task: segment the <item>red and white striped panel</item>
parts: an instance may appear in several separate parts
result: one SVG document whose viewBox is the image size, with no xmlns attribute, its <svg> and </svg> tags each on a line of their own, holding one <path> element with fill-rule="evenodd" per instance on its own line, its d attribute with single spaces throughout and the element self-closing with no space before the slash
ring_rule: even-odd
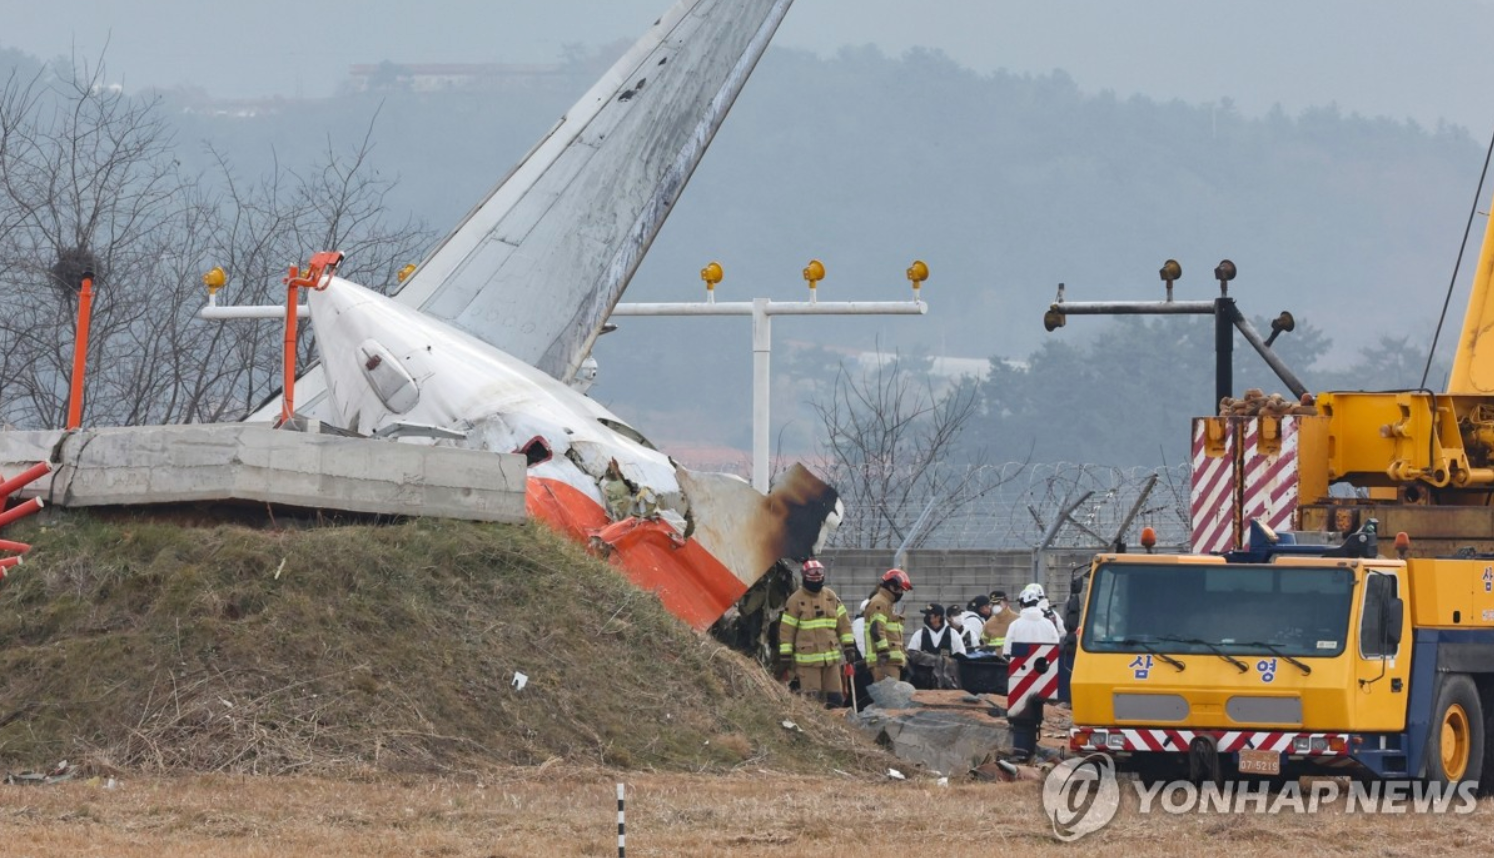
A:
<svg viewBox="0 0 1494 858">
<path fill-rule="evenodd" d="M 1299 495 L 1299 474 L 1297 466 L 1299 442 L 1299 418 L 1288 416 L 1279 419 L 1280 443 L 1278 451 L 1267 455 L 1260 452 L 1259 443 L 1262 421 L 1259 417 L 1241 421 L 1242 501 L 1242 523 L 1257 519 L 1277 531 L 1291 531 Z"/>
<path fill-rule="evenodd" d="M 1193 422 L 1190 495 L 1192 548 L 1193 553 L 1211 553 L 1227 551 L 1234 547 L 1234 512 L 1236 493 L 1236 461 L 1237 437 L 1232 420 L 1224 441 L 1224 455 L 1215 457 L 1204 454 L 1208 421 L 1196 418 Z"/>
<path fill-rule="evenodd" d="M 1310 749 L 1314 738 L 1323 739 L 1326 747 L 1318 751 L 1309 750 L 1301 753 L 1308 756 L 1339 756 L 1348 754 L 1349 733 L 1317 733 L 1265 731 L 1186 730 L 1158 728 L 1115 728 L 1073 727 L 1070 732 L 1070 749 L 1077 751 L 1120 750 L 1138 752 L 1186 752 L 1194 738 L 1201 736 L 1213 736 L 1221 753 L 1232 753 L 1248 749 L 1293 753 L 1293 741 L 1299 737 L 1307 737 Z M 1094 734 L 1098 729 L 1109 734 L 1120 733 L 1124 738 L 1124 748 L 1115 748 L 1094 740 Z M 1336 739 L 1338 750 L 1332 750 Z"/>
<path fill-rule="evenodd" d="M 1059 676 L 1059 644 L 1031 644 L 1013 643 L 1008 668 L 1008 712 L 1020 712 L 1031 698 L 1050 699 L 1057 695 Z"/>
</svg>

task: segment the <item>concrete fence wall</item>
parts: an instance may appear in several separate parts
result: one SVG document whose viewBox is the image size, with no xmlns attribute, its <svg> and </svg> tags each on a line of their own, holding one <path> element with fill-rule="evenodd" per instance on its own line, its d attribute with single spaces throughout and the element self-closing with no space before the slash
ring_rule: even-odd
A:
<svg viewBox="0 0 1494 858">
<path fill-rule="evenodd" d="M 1029 550 L 910 550 L 903 567 L 913 581 L 914 591 L 906 600 L 905 614 L 915 618 L 917 609 L 931 602 L 963 605 L 976 595 L 1000 589 L 1014 599 L 1023 587 L 1034 580 L 1032 554 Z M 828 583 L 852 611 L 870 594 L 881 576 L 892 565 L 892 552 L 887 550 L 843 549 L 827 551 L 819 557 L 828 569 Z M 1055 550 L 1046 553 L 1043 576 L 1039 579 L 1055 606 L 1061 606 L 1068 596 L 1073 569 L 1089 563 L 1095 551 Z"/>
</svg>

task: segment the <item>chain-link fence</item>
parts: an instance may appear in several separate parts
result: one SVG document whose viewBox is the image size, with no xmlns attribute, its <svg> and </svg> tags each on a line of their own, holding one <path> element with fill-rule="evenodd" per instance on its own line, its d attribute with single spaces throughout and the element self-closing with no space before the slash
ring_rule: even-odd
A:
<svg viewBox="0 0 1494 858">
<path fill-rule="evenodd" d="M 1121 540 L 1134 544 L 1143 525 L 1155 528 L 1160 546 L 1186 546 L 1189 534 L 1189 466 L 1120 468 L 1076 463 L 1028 464 L 1014 463 L 987 467 L 981 483 L 994 488 L 951 509 L 947 498 L 920 497 L 895 505 L 873 502 L 846 509 L 846 520 L 832 537 L 831 548 L 899 547 L 862 544 L 861 535 L 872 529 L 861 525 L 866 518 L 892 523 L 890 530 L 911 549 L 1030 549 L 1041 545 L 1052 531 L 1051 548 L 1095 548 Z"/>
<path fill-rule="evenodd" d="M 1155 529 L 1160 547 L 1186 547 L 1190 540 L 1190 467 L 1186 464 L 1163 467 L 1119 467 L 1073 463 L 1007 463 L 976 468 L 973 479 L 947 475 L 944 483 L 964 486 L 969 497 L 955 498 L 914 494 L 903 500 L 882 499 L 856 502 L 842 494 L 847 503 L 846 516 L 826 547 L 840 550 L 863 549 L 1017 550 L 1038 548 L 1064 511 L 1072 506 L 1067 520 L 1058 527 L 1048 548 L 1091 550 L 1122 540 L 1134 546 L 1144 525 Z M 731 472 L 747 479 L 750 469 L 747 462 L 691 461 L 688 455 L 675 458 L 693 469 Z M 810 468 L 823 475 L 829 469 L 811 462 Z M 777 461 L 774 466 L 782 468 L 788 461 Z"/>
</svg>

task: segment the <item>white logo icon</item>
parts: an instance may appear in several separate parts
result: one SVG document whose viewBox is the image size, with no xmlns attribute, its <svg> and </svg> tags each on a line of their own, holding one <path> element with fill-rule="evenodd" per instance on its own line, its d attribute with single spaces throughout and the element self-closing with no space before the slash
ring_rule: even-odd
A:
<svg viewBox="0 0 1494 858">
<path fill-rule="evenodd" d="M 1044 811 L 1052 823 L 1055 836 L 1062 842 L 1071 842 L 1102 828 L 1112 820 L 1118 808 L 1120 797 L 1113 759 L 1103 754 L 1094 754 L 1083 758 L 1072 758 L 1062 761 L 1049 773 L 1044 782 L 1042 799 Z"/>
</svg>

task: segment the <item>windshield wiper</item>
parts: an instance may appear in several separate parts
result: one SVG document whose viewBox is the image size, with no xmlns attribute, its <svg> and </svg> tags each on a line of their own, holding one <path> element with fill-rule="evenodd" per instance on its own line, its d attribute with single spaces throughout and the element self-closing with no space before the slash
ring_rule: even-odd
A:
<svg viewBox="0 0 1494 858">
<path fill-rule="evenodd" d="M 1281 648 L 1276 645 L 1260 641 L 1255 641 L 1236 645 L 1243 646 L 1259 646 L 1267 649 L 1276 655 L 1287 661 L 1302 671 L 1304 675 L 1309 675 L 1312 667 L 1292 656 L 1286 654 Z"/>
<path fill-rule="evenodd" d="M 1242 673 L 1249 671 L 1249 667 L 1246 663 L 1231 656 L 1222 650 L 1217 644 L 1198 638 L 1184 638 L 1168 636 L 1160 639 L 1164 641 L 1187 644 L 1201 645 L 1206 647 L 1214 653 L 1234 666 Z"/>
<path fill-rule="evenodd" d="M 1183 662 L 1159 651 L 1150 644 L 1143 641 L 1131 638 L 1127 638 L 1120 641 L 1121 644 L 1127 646 L 1139 646 L 1149 653 L 1154 655 L 1165 662 L 1174 667 L 1180 672 L 1185 670 L 1186 666 Z"/>
</svg>

